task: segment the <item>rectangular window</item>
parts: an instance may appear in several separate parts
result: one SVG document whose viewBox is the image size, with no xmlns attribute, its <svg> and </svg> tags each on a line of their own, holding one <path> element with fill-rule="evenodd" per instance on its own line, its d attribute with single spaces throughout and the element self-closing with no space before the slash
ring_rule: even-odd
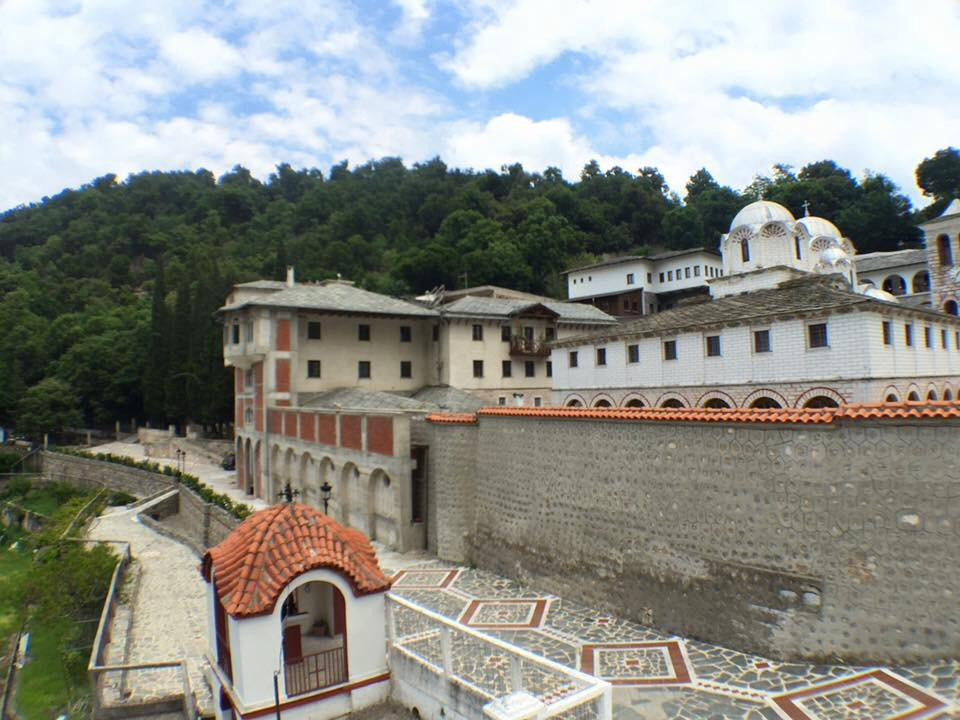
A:
<svg viewBox="0 0 960 720">
<path fill-rule="evenodd" d="M 630 285 L 634 284 L 635 280 L 635 276 L 634 273 L 628 273 L 626 276 L 626 282 L 629 286 Z"/>
<path fill-rule="evenodd" d="M 473 377 L 482 378 L 484 373 L 484 364 L 483 360 L 473 360 Z"/>
<path fill-rule="evenodd" d="M 552 341 L 556 339 L 556 329 L 553 327 L 547 327 L 545 330 L 545 337 L 546 341 Z"/>
<path fill-rule="evenodd" d="M 307 339 L 319 340 L 322 339 L 322 325 L 320 322 L 310 321 L 307 326 Z"/>
<path fill-rule="evenodd" d="M 578 367 L 578 351 L 569 351 L 569 367 L 573 368 Z"/>
<path fill-rule="evenodd" d="M 673 271 L 671 270 L 667 272 L 667 279 L 668 281 L 672 281 L 673 279 Z"/>
<path fill-rule="evenodd" d="M 719 357 L 721 353 L 720 335 L 706 336 L 706 354 L 710 357 Z"/>
<path fill-rule="evenodd" d="M 502 363 L 502 377 L 508 378 L 512 376 L 512 361 L 508 360 L 504 360 Z"/>
<path fill-rule="evenodd" d="M 535 362 L 530 360 L 524 362 L 525 372 L 525 377 L 535 377 Z"/>
<path fill-rule="evenodd" d="M 507 405 L 506 404 L 506 397 L 504 396 L 498 396 L 498 405 L 503 406 Z"/>
<path fill-rule="evenodd" d="M 358 361 L 358 379 L 367 379 L 371 378 L 371 361 Z"/>
<path fill-rule="evenodd" d="M 245 341 L 249 343 L 254 341 L 254 325 L 253 321 L 249 321 L 245 323 Z"/>
<path fill-rule="evenodd" d="M 944 350 L 948 349 L 948 335 L 946 329 L 941 329 L 941 345 Z"/>
<path fill-rule="evenodd" d="M 440 325 L 432 325 L 432 342 L 439 342 L 440 330 Z"/>
<path fill-rule="evenodd" d="M 691 276 L 691 271 L 690 267 L 685 267 L 684 270 L 684 278 L 688 280 Z"/>
<path fill-rule="evenodd" d="M 510 342 L 511 338 L 511 327 L 507 325 L 501 327 L 501 340 L 504 342 Z"/>
<path fill-rule="evenodd" d="M 693 270 L 694 274 L 694 277 L 700 277 L 700 274 L 701 266 L 697 265 L 698 266 L 694 266 Z"/>
<path fill-rule="evenodd" d="M 659 282 L 662 283 L 664 282 L 664 274 L 665 273 L 661 272 L 659 274 Z"/>
<path fill-rule="evenodd" d="M 358 324 L 358 341 L 370 341 L 370 325 L 366 324 Z"/>
<path fill-rule="evenodd" d="M 754 353 L 765 353 L 771 351 L 770 332 L 769 330 L 758 330 L 754 332 Z"/>
<path fill-rule="evenodd" d="M 883 321 L 882 324 L 883 340 L 883 344 L 887 346 L 892 345 L 892 327 L 890 321 Z"/>
<path fill-rule="evenodd" d="M 546 361 L 546 376 L 548 377 L 552 377 L 552 361 Z"/>
<path fill-rule="evenodd" d="M 675 340 L 664 341 L 664 360 L 677 360 L 677 344 Z"/>
<path fill-rule="evenodd" d="M 541 407 L 542 405 L 542 397 L 538 396 L 534 396 L 534 407 Z"/>
<path fill-rule="evenodd" d="M 254 373 L 252 369 L 247 369 L 244 374 L 244 385 L 247 390 L 252 389 L 254 384 Z"/>
<path fill-rule="evenodd" d="M 956 331 L 955 332 L 955 350 L 956 350 L 960 351 L 960 330 Z"/>
<path fill-rule="evenodd" d="M 412 361 L 400 361 L 400 378 L 412 378 Z"/>
<path fill-rule="evenodd" d="M 526 340 L 532 342 L 534 339 L 534 328 L 531 326 L 523 326 L 523 335 Z"/>
<path fill-rule="evenodd" d="M 913 329 L 912 324 L 906 323 L 904 327 L 905 344 L 908 346 L 913 346 Z"/>
<path fill-rule="evenodd" d="M 646 275 L 648 284 L 652 283 L 652 273 L 648 272 Z"/>
<path fill-rule="evenodd" d="M 827 325 L 824 323 L 819 323 L 817 324 L 812 324 L 808 326 L 808 339 L 810 348 L 828 347 L 828 342 Z"/>
<path fill-rule="evenodd" d="M 472 339 L 475 341 L 483 341 L 483 326 L 480 324 L 474 324 L 472 327 Z"/>
<path fill-rule="evenodd" d="M 238 322 L 234 322 L 232 326 L 232 330 L 231 339 L 232 344 L 240 344 L 240 327 Z"/>
<path fill-rule="evenodd" d="M 925 348 L 932 348 L 932 329 L 928 326 L 924 326 L 924 332 Z"/>
<path fill-rule="evenodd" d="M 321 360 L 308 360 L 307 365 L 307 378 L 321 378 Z"/>
<path fill-rule="evenodd" d="M 627 346 L 628 352 L 628 363 L 639 363 L 639 344 L 632 344 Z"/>
<path fill-rule="evenodd" d="M 400 326 L 400 341 L 408 343 L 412 341 L 412 328 L 409 326 Z"/>
<path fill-rule="evenodd" d="M 606 366 L 606 348 L 598 348 L 596 351 L 596 362 L 597 366 Z"/>
</svg>

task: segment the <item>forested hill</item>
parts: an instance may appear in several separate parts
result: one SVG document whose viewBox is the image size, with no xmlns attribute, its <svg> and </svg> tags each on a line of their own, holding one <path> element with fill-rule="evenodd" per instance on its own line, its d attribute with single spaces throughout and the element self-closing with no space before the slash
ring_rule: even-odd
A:
<svg viewBox="0 0 960 720">
<path fill-rule="evenodd" d="M 370 289 L 393 294 L 418 293 L 441 284 L 450 288 L 491 283 L 563 297 L 562 269 L 606 254 L 715 245 L 739 207 L 761 196 L 783 203 L 799 216 L 806 200 L 814 213 L 835 222 L 862 252 L 892 249 L 919 241 L 911 203 L 883 176 L 868 176 L 861 181 L 829 160 L 810 164 L 795 174 L 782 165 L 741 192 L 718 184 L 705 169 L 692 176 L 681 198 L 669 189 L 657 169 L 600 171 L 596 163 L 587 164 L 577 182 L 565 181 L 557 169 L 534 175 L 515 164 L 498 173 L 451 170 L 439 159 L 408 168 L 398 159 L 386 159 L 349 169 L 345 162 L 324 173 L 282 166 L 262 184 L 240 166 L 217 180 L 209 171 L 141 173 L 118 183 L 114 175 L 0 215 L 0 423 L 28 431 L 80 424 L 112 425 L 114 419 L 215 422 L 231 418 L 231 386 L 220 356 L 220 331 L 212 315 L 234 282 L 260 277 L 281 277 L 284 266 L 295 265 L 299 279 L 312 280 L 341 275 Z M 930 194 L 944 200 L 960 155 L 951 148 L 920 164 L 932 172 Z"/>
</svg>

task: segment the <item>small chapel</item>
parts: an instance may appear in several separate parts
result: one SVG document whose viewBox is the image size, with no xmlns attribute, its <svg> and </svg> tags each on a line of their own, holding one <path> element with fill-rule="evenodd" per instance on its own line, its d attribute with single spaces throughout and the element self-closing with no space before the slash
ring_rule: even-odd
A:
<svg viewBox="0 0 960 720">
<path fill-rule="evenodd" d="M 363 533 L 343 526 L 316 508 L 287 501 L 251 515 L 220 544 L 204 554 L 201 571 L 208 588 L 208 651 L 219 720 L 264 717 L 280 712 L 289 720 L 333 718 L 385 701 L 390 689 L 386 656 L 385 595 L 391 584 L 380 568 L 374 548 Z"/>
</svg>

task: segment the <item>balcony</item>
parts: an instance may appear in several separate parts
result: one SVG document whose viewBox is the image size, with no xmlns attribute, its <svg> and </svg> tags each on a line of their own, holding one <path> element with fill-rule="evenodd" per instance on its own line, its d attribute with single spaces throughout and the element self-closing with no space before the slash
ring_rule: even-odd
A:
<svg viewBox="0 0 960 720">
<path fill-rule="evenodd" d="M 546 357 L 550 355 L 550 348 L 547 346 L 545 337 L 535 338 L 529 337 L 522 335 L 513 335 L 510 340 L 510 356 L 525 356 Z"/>
<path fill-rule="evenodd" d="M 285 687 L 287 696 L 291 697 L 322 689 L 328 687 L 345 683 L 347 678 L 345 655 L 345 648 L 341 646 L 302 656 L 298 661 L 285 663 Z"/>
</svg>

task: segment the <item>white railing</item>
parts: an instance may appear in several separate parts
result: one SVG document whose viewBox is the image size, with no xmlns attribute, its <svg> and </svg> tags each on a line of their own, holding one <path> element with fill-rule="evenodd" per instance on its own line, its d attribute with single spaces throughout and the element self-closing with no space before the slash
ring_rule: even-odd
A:
<svg viewBox="0 0 960 720">
<path fill-rule="evenodd" d="M 545 658 L 473 629 L 389 592 L 386 597 L 387 625 L 391 657 L 397 654 L 412 660 L 433 674 L 436 678 L 459 686 L 459 691 L 472 695 L 483 704 L 485 714 L 492 718 L 560 718 L 564 720 L 611 720 L 611 687 L 609 683 Z M 437 701 L 443 705 L 447 698 L 437 697 Z"/>
</svg>

